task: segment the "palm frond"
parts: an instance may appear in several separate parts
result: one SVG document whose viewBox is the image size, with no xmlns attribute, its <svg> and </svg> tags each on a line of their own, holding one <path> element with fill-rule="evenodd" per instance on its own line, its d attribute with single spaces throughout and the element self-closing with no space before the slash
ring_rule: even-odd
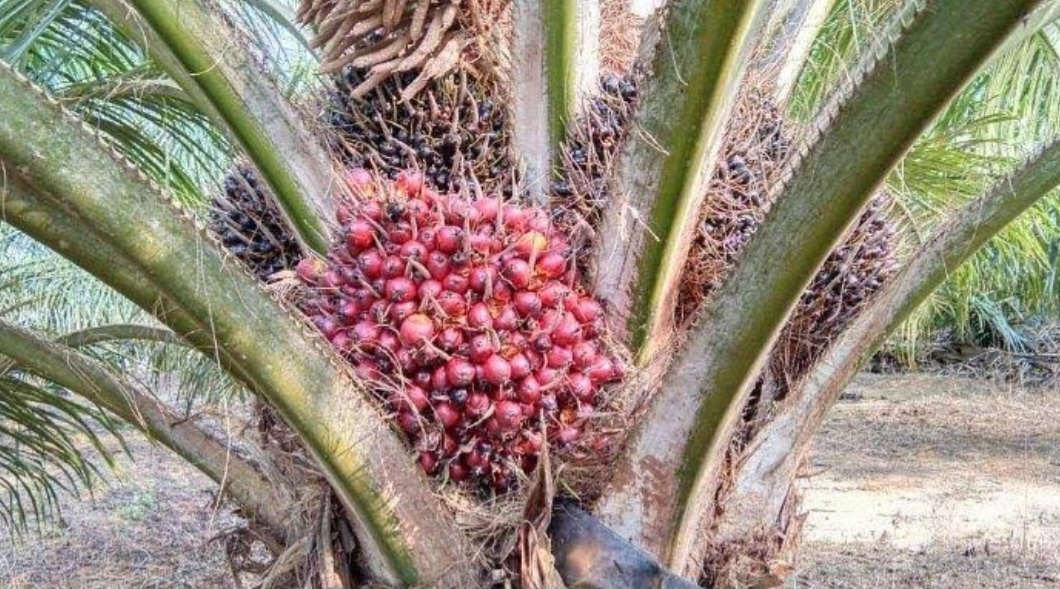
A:
<svg viewBox="0 0 1060 589">
<path fill-rule="evenodd" d="M 0 55 L 33 81 L 46 88 L 73 110 L 81 115 L 138 167 L 187 203 L 204 203 L 214 193 L 230 162 L 231 147 L 215 127 L 140 49 L 99 12 L 74 0 L 0 0 L 0 14 L 6 14 L 0 25 Z"/>
<path fill-rule="evenodd" d="M 215 360 L 190 349 L 169 331 L 170 338 L 146 340 L 133 329 L 127 329 L 113 337 L 96 337 L 86 340 L 80 336 L 106 333 L 105 326 L 139 327 L 143 330 L 160 330 L 156 321 L 92 276 L 7 225 L 0 225 L 0 316 L 10 322 L 34 326 L 38 330 L 57 336 L 91 356 L 124 373 L 150 391 L 164 387 L 175 392 L 186 413 L 197 407 L 244 396 L 245 390 L 216 364 Z M 0 375 L 5 372 L 0 361 Z"/>
<path fill-rule="evenodd" d="M 898 209 L 915 240 L 1027 155 L 1028 150 L 1060 134 L 1060 25 L 1055 20 L 1055 4 L 1040 9 L 1039 28 L 1032 28 L 1010 41 L 936 121 L 931 129 L 916 143 L 887 181 L 889 189 L 900 198 Z M 1043 200 L 997 236 L 954 274 L 929 300 L 924 311 L 913 316 L 909 325 L 899 329 L 891 345 L 905 361 L 939 329 L 949 330 L 959 339 L 982 341 L 983 332 L 1001 334 L 1022 315 L 1052 314 L 1060 305 L 1055 282 L 1056 266 L 1047 253 L 1055 242 L 1055 198 Z M 840 0 L 820 33 L 791 105 L 796 117 L 809 117 L 818 110 L 832 84 L 847 74 L 857 50 L 894 5 L 893 0 Z M 1017 344 L 1011 336 L 994 340 L 1002 345 Z"/>
<path fill-rule="evenodd" d="M 110 464 L 113 455 L 103 440 L 110 435 L 120 440 L 119 425 L 96 408 L 70 400 L 62 388 L 15 371 L 0 377 L 0 521 L 15 533 L 26 532 L 31 526 L 38 527 L 60 515 L 60 496 L 64 494 L 77 495 L 100 480 L 99 462 Z"/>
<path fill-rule="evenodd" d="M 8 310 L 2 314 L 5 320 L 34 326 L 48 333 L 60 334 L 109 323 L 143 322 L 147 315 L 111 289 L 87 273 L 8 225 L 0 223 L 0 310 Z"/>
</svg>

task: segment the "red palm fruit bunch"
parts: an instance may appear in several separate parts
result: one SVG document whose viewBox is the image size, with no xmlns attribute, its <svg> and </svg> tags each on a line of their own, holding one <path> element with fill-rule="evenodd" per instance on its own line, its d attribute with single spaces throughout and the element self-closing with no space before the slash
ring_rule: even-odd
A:
<svg viewBox="0 0 1060 589">
<path fill-rule="evenodd" d="M 619 379 L 623 370 L 602 345 L 603 315 L 601 305 L 581 288 L 567 239 L 554 228 L 545 209 L 503 203 L 498 198 L 440 195 L 425 186 L 420 175 L 405 172 L 390 182 L 355 168 L 348 172 L 348 181 L 362 200 L 339 210 L 341 242 L 332 247 L 327 260 L 304 260 L 296 270 L 311 290 L 304 308 L 327 339 L 353 364 L 358 374 L 386 393 L 388 406 L 419 452 L 419 462 L 426 472 L 503 493 L 517 481 L 516 472 L 533 469 L 544 444 L 560 450 L 572 447 L 585 433 L 586 420 L 598 405 L 600 386 Z"/>
</svg>

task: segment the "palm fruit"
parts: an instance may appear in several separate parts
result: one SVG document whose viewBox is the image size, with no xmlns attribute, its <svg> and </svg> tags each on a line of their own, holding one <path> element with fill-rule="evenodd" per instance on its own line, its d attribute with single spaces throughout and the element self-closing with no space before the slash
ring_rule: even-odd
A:
<svg viewBox="0 0 1060 589">
<path fill-rule="evenodd" d="M 598 208 L 606 204 L 606 183 L 618 146 L 625 134 L 638 93 L 635 77 L 630 75 L 622 76 L 607 74 L 600 79 L 599 93 L 588 102 L 589 108 L 584 116 L 572 126 L 563 147 L 564 159 L 560 177 L 550 185 L 552 194 L 560 199 L 569 201 L 571 197 L 578 197 L 581 203 L 591 208 Z"/>
<path fill-rule="evenodd" d="M 338 89 L 330 95 L 327 112 L 332 150 L 336 157 L 349 167 L 372 169 L 393 178 L 405 170 L 419 169 L 433 187 L 444 192 L 467 190 L 512 194 L 511 152 L 505 109 L 496 104 L 481 84 L 459 71 L 431 81 L 422 92 L 407 100 L 402 99 L 402 88 L 412 80 L 414 73 L 396 74 L 386 79 L 365 96 L 355 97 L 352 92 L 369 74 L 364 70 L 347 66 L 337 81 Z"/>
<path fill-rule="evenodd" d="M 220 239 L 222 246 L 263 281 L 277 272 L 294 267 L 301 255 L 298 243 L 281 212 L 267 193 L 266 188 L 249 167 L 239 166 L 223 181 L 224 194 L 214 198 L 207 220 L 209 230 Z"/>
<path fill-rule="evenodd" d="M 351 362 L 356 372 L 382 393 L 399 427 L 407 433 L 426 472 L 499 493 L 512 488 L 521 472 L 533 469 L 545 442 L 559 450 L 570 448 L 585 436 L 585 424 L 601 401 L 601 387 L 620 378 L 623 369 L 602 344 L 603 308 L 587 294 L 572 263 L 567 238 L 553 226 L 545 209 L 505 203 L 493 196 L 470 200 L 454 194 L 437 194 L 415 173 L 399 174 L 395 181 L 376 179 L 363 170 L 351 170 L 349 182 L 362 199 L 338 210 L 341 240 L 332 247 L 326 260 L 306 259 L 296 271 L 309 290 L 302 307 L 326 338 Z"/>
</svg>

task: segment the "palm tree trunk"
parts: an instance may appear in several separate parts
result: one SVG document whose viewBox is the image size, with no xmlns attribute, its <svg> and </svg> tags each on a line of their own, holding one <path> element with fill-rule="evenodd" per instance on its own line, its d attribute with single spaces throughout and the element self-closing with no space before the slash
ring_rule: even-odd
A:
<svg viewBox="0 0 1060 589">
<path fill-rule="evenodd" d="M 568 123 L 574 120 L 586 94 L 596 87 L 599 65 L 599 45 L 600 9 L 599 0 L 514 0 L 511 57 L 513 140 L 523 166 L 522 184 L 529 200 L 539 205 L 548 201 L 554 165 L 559 163 L 558 149 L 565 138 Z"/>
<path fill-rule="evenodd" d="M 593 254 L 595 294 L 607 301 L 620 335 L 627 339 L 642 365 L 663 345 L 671 332 L 677 285 L 689 251 L 706 185 L 721 145 L 725 124 L 765 16 L 767 0 L 681 0 L 673 2 L 653 49 L 653 75 L 645 84 L 627 142 L 621 147 L 609 191 L 613 198 L 603 213 L 598 234 L 603 236 Z"/>
</svg>

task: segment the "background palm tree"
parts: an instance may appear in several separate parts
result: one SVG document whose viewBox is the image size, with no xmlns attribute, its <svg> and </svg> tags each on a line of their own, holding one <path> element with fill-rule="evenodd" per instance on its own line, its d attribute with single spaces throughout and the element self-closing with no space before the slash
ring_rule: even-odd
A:
<svg viewBox="0 0 1060 589">
<path fill-rule="evenodd" d="M 514 2 L 521 46 L 540 50 L 505 58 L 483 51 L 476 18 L 505 6 L 479 2 L 461 8 L 395 1 L 379 4 L 391 29 L 350 43 L 345 36 L 376 13 L 353 2 L 305 2 L 300 9 L 322 36 L 308 42 L 291 18 L 295 7 L 274 2 L 4 0 L 0 5 L 4 66 L 0 73 L 0 159 L 5 227 L 0 354 L 6 356 L 4 424 L 8 518 L 21 525 L 54 507 L 55 491 L 90 483 L 95 473 L 69 435 L 81 431 L 94 446 L 115 422 L 98 408 L 139 427 L 216 479 L 266 534 L 280 564 L 335 551 L 344 565 L 324 559 L 296 571 L 325 583 L 366 574 L 390 584 L 467 585 L 480 584 L 497 548 L 477 543 L 457 525 L 452 502 L 471 500 L 457 491 L 443 500 L 414 464 L 362 382 L 281 297 L 244 271 L 200 225 L 236 154 L 256 170 L 305 255 L 326 251 L 335 229 L 329 223 L 342 178 L 312 123 L 312 97 L 330 82 L 310 75 L 317 54 L 329 70 L 341 59 L 377 69 L 373 84 L 397 75 L 385 60 L 416 56 L 422 79 L 467 71 L 428 36 L 411 35 L 421 4 L 475 60 L 471 82 L 501 93 L 538 82 L 547 100 L 514 103 L 510 132 L 527 163 L 522 188 L 545 197 L 551 161 L 563 170 L 564 138 L 577 133 L 576 114 L 592 84 L 575 83 L 593 51 L 595 2 Z M 1018 291 L 1029 311 L 1055 310 L 1056 200 L 1043 199 L 1060 180 L 1052 138 L 1055 107 L 1052 1 L 788 2 L 791 13 L 822 15 L 804 65 L 782 64 L 798 82 L 789 93 L 795 120 L 807 120 L 793 157 L 770 190 L 771 209 L 688 331 L 675 324 L 674 306 L 708 185 L 749 70 L 770 67 L 766 47 L 787 42 L 768 1 L 675 0 L 645 33 L 632 118 L 602 179 L 611 202 L 600 212 L 593 258 L 594 289 L 608 303 L 613 330 L 635 359 L 637 375 L 619 389 L 638 421 L 590 511 L 676 573 L 709 581 L 751 585 L 772 574 L 768 564 L 794 544 L 791 484 L 819 420 L 864 356 L 980 245 L 1027 207 L 1033 211 L 959 272 L 908 332 L 947 320 L 962 328 Z M 900 270 L 823 349 L 818 361 L 770 404 L 760 403 L 760 378 L 787 320 L 829 253 L 883 184 L 898 198 L 891 212 L 909 237 Z M 239 395 L 260 399 L 285 419 L 310 470 L 291 471 L 269 447 L 229 452 L 254 440 L 220 439 L 194 408 Z M 324 482 L 343 508 L 337 521 L 357 535 L 355 568 L 349 544 L 337 546 L 302 506 Z M 533 571 L 551 572 L 546 539 L 521 527 L 488 535 L 519 538 L 522 584 L 533 585 Z M 543 482 L 508 498 L 545 532 L 553 490 L 577 481 Z M 601 537 L 574 534 L 554 546 L 560 575 L 608 578 L 604 558 L 581 570 L 567 554 Z M 180 374 L 184 414 L 150 395 L 161 373 Z M 756 567 L 735 571 L 735 556 L 756 555 Z M 70 391 L 89 404 L 69 402 Z"/>
</svg>

